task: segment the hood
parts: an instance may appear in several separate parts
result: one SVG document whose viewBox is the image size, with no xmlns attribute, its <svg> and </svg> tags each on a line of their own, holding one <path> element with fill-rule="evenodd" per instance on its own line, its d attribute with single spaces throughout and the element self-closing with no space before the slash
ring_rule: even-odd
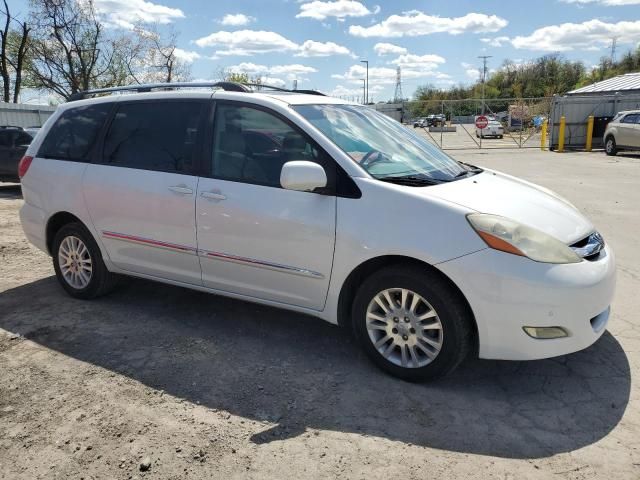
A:
<svg viewBox="0 0 640 480">
<path fill-rule="evenodd" d="M 569 202 L 548 189 L 508 175 L 486 169 L 484 172 L 465 179 L 426 188 L 426 193 L 479 212 L 504 216 L 544 232 L 567 244 L 573 243 L 592 233 L 594 229 L 590 221 Z"/>
</svg>

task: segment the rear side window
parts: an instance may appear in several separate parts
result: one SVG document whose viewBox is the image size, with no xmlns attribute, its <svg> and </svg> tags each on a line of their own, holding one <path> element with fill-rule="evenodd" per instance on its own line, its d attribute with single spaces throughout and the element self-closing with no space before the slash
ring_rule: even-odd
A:
<svg viewBox="0 0 640 480">
<path fill-rule="evenodd" d="M 636 114 L 630 114 L 628 115 L 627 115 L 623 118 L 622 123 L 629 123 L 631 124 L 638 123 L 638 121 L 640 117 L 640 115 Z"/>
<path fill-rule="evenodd" d="M 104 147 L 103 162 L 113 165 L 148 170 L 182 173 L 192 173 L 198 134 L 205 102 L 157 102 L 138 102 L 119 105 L 106 137 Z"/>
<path fill-rule="evenodd" d="M 98 135 L 112 107 L 110 103 L 104 103 L 88 106 L 72 108 L 62 113 L 48 132 L 38 152 L 38 157 L 77 161 L 88 161 Z"/>
</svg>

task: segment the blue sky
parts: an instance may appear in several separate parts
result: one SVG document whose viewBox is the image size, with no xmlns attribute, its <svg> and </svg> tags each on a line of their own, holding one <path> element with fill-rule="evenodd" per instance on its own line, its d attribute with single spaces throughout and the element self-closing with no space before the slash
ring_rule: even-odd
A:
<svg viewBox="0 0 640 480">
<path fill-rule="evenodd" d="M 468 1 L 441 1 L 388 0 L 366 1 L 344 0 L 253 0 L 196 0 L 187 2 L 172 0 L 94 0 L 102 19 L 112 28 L 130 28 L 133 23 L 158 23 L 163 28 L 172 28 L 178 32 L 179 53 L 191 66 L 193 79 L 217 79 L 220 68 L 230 69 L 264 77 L 273 84 L 291 86 L 293 79 L 297 79 L 299 88 L 315 88 L 337 95 L 360 95 L 364 68 L 361 59 L 369 60 L 370 94 L 377 102 L 393 96 L 396 66 L 402 66 L 404 95 L 410 97 L 417 86 L 430 83 L 442 88 L 461 83 L 468 84 L 478 78 L 479 55 L 494 55 L 489 61 L 489 68 L 496 68 L 506 59 L 522 62 L 548 53 L 559 52 L 568 58 L 582 60 L 589 66 L 597 63 L 601 56 L 610 54 L 611 39 L 616 36 L 619 55 L 640 44 L 640 0 L 540 0 L 536 2 L 484 0 Z M 27 11 L 27 0 L 9 2 L 14 11 Z"/>
</svg>

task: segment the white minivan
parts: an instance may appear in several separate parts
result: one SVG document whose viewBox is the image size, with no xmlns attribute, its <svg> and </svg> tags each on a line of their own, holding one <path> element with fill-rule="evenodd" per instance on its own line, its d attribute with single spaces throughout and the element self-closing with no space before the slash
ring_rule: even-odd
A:
<svg viewBox="0 0 640 480">
<path fill-rule="evenodd" d="M 587 348 L 605 332 L 615 285 L 614 253 L 593 226 L 571 203 L 546 189 L 508 175 L 458 162 L 407 128 L 371 108 L 316 94 L 262 89 L 256 92 L 243 85 L 224 82 L 220 84 L 183 84 L 140 86 L 87 92 L 60 106 L 34 139 L 19 167 L 25 204 L 19 213 L 27 239 L 51 256 L 61 286 L 73 297 L 88 299 L 107 293 L 120 275 L 130 275 L 306 313 L 351 328 L 366 353 L 381 368 L 403 379 L 429 379 L 449 373 L 470 353 L 486 359 L 529 360 L 561 355 Z"/>
</svg>

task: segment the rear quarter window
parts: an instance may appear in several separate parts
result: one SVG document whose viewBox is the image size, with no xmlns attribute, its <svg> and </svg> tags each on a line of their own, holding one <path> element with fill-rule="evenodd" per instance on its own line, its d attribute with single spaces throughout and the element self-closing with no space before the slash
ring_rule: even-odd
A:
<svg viewBox="0 0 640 480">
<path fill-rule="evenodd" d="M 112 107 L 112 103 L 99 104 L 72 108 L 63 112 L 48 132 L 38 152 L 38 157 L 76 161 L 88 161 L 100 131 L 104 124 Z"/>
<path fill-rule="evenodd" d="M 119 105 L 104 141 L 103 162 L 112 165 L 139 169 L 177 173 L 189 173 L 193 171 L 194 157 L 197 151 L 199 127 L 206 103 L 198 101 L 165 101 L 163 102 L 133 102 Z"/>
</svg>

